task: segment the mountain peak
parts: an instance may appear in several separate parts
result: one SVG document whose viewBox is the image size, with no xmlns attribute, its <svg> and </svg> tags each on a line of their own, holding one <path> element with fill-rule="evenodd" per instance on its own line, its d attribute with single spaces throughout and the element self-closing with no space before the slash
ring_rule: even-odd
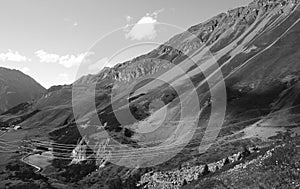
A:
<svg viewBox="0 0 300 189">
<path fill-rule="evenodd" d="M 21 103 L 33 100 L 38 98 L 42 96 L 42 94 L 46 92 L 46 89 L 39 84 L 34 79 L 20 71 L 15 69 L 11 69 L 0 67 L 0 112 L 6 111 L 7 110 Z"/>
</svg>

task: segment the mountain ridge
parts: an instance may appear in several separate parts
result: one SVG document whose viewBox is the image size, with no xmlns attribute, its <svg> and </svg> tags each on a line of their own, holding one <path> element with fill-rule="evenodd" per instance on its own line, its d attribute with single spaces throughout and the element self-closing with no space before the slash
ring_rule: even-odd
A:
<svg viewBox="0 0 300 189">
<path fill-rule="evenodd" d="M 29 76 L 25 74 L 18 70 L 0 67 L 0 73 L 1 99 L 0 112 L 3 112 L 21 103 L 34 100 L 39 98 L 43 95 L 42 94 L 46 92 L 45 88 L 43 87 L 37 82 Z"/>
<path fill-rule="evenodd" d="M 276 133 L 282 131 L 293 132 L 300 123 L 299 95 L 300 53 L 299 49 L 300 41 L 300 9 L 298 0 L 255 0 L 247 6 L 234 9 L 219 15 L 203 23 L 190 27 L 187 31 L 177 35 L 147 54 L 102 70 L 98 74 L 83 76 L 71 85 L 54 87 L 30 106 L 20 106 L 21 111 L 12 110 L 12 118 L 0 116 L 0 120 L 21 120 L 20 124 L 26 131 L 27 137 L 32 138 L 52 149 L 54 154 L 50 170 L 59 170 L 56 176 L 64 182 L 77 183 L 83 188 L 99 188 L 110 185 L 116 176 L 122 188 L 137 188 L 138 180 L 145 175 L 147 187 L 162 188 L 166 186 L 177 188 L 188 182 L 196 182 L 210 178 L 204 175 L 194 178 L 190 173 L 178 174 L 179 170 L 194 170 L 197 164 L 203 165 L 218 162 L 236 152 L 240 146 L 258 145 L 269 145 L 273 147 L 282 139 Z M 224 122 L 213 145 L 204 153 L 199 153 L 200 143 L 207 128 L 214 100 L 211 96 L 206 77 L 196 68 L 206 65 L 210 66 L 206 76 L 213 79 L 214 83 L 212 87 L 218 91 L 220 80 L 217 73 L 221 70 L 226 86 L 226 109 Z M 169 145 L 180 143 L 194 125 L 196 130 L 190 142 L 175 156 L 169 161 L 150 168 L 143 168 L 143 165 L 133 168 L 119 165 L 123 157 L 117 149 L 122 143 L 127 153 L 129 148 L 142 150 L 144 156 L 150 163 L 164 158 L 165 151 L 161 149 L 154 152 L 147 151 L 147 147 L 154 147 L 162 141 Z M 188 120 L 180 118 L 181 101 L 194 102 L 191 93 L 195 89 L 199 100 L 200 116 L 194 114 L 196 104 L 192 104 Z M 165 75 L 166 82 L 147 80 L 148 77 L 158 78 L 179 65 L 184 74 L 173 73 Z M 204 53 L 206 48 L 210 50 L 207 57 L 201 57 L 193 63 L 186 61 L 193 52 Z M 135 119 L 127 119 L 126 108 L 127 106 Z M 161 182 L 174 175 L 181 176 L 170 182 Z M 189 88 L 185 85 L 190 78 L 194 87 Z M 183 93 L 178 95 L 174 88 L 175 84 Z M 138 132 L 152 128 L 156 129 L 148 133 Z M 168 113 L 164 119 L 161 115 L 165 109 Z M 211 60 L 219 66 L 218 68 L 212 66 Z M 218 174 L 227 173 L 226 167 Z M 262 147 L 262 153 L 271 149 Z M 163 175 L 160 181 L 154 175 Z M 273 183 L 265 183 L 270 189 Z M 109 134 L 102 138 L 104 131 Z M 235 168 L 229 169 L 235 174 Z M 80 110 L 76 115 L 73 110 Z M 156 128 L 158 121 L 162 123 Z M 247 183 L 240 183 L 248 187 Z"/>
</svg>

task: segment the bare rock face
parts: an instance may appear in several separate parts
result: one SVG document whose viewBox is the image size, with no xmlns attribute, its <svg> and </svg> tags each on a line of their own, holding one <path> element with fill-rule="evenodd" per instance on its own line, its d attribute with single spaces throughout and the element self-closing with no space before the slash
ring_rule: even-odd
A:
<svg viewBox="0 0 300 189">
<path fill-rule="evenodd" d="M 28 76 L 17 70 L 12 70 L 4 68 L 0 68 L 0 113 L 2 113 L 7 110 L 21 103 L 22 103 L 36 99 L 42 96 L 46 91 L 44 87 L 43 87 L 34 80 Z"/>
<path fill-rule="evenodd" d="M 297 95 L 288 98 L 282 94 L 287 85 L 293 85 L 293 80 L 288 77 L 297 77 L 300 72 L 300 66 L 296 63 L 299 58 L 299 15 L 299 0 L 255 0 L 247 6 L 236 8 L 225 13 L 220 14 L 204 22 L 191 27 L 185 32 L 177 35 L 147 54 L 135 58 L 129 61 L 118 64 L 112 68 L 105 68 L 97 74 L 84 76 L 75 82 L 77 86 L 83 86 L 81 97 L 92 96 L 90 87 L 92 83 L 97 83 L 96 98 L 97 112 L 104 112 L 105 120 L 115 120 L 109 108 L 111 89 L 115 83 L 122 82 L 125 93 L 132 83 L 144 78 L 168 71 L 187 58 L 187 56 L 196 51 L 202 52 L 202 48 L 207 48 L 221 68 L 228 90 L 228 100 L 235 99 L 243 96 L 247 99 L 253 96 L 246 96 L 251 93 L 268 96 L 268 100 L 251 104 L 257 107 L 263 105 L 266 109 L 272 102 L 274 107 L 283 107 L 282 103 L 297 101 Z M 37 127 L 46 124 L 52 127 L 65 124 L 64 120 L 72 117 L 72 88 L 75 84 L 68 86 L 56 86 L 49 89 L 47 93 L 32 105 L 32 110 L 37 109 L 42 110 L 29 120 L 25 120 L 24 125 Z M 135 104 L 136 107 L 147 105 L 165 95 L 166 91 L 156 88 L 148 93 L 134 99 L 144 104 Z M 84 106 L 84 102 L 81 106 L 80 100 L 84 101 L 86 98 L 78 98 L 80 109 L 84 109 L 82 117 L 92 112 L 91 107 Z M 12 95 L 7 84 L 0 86 L 1 91 L 0 95 Z M 193 79 L 194 84 L 199 83 L 205 78 L 198 74 Z M 3 107 L 9 106 L 6 96 L 0 99 Z M 107 127 L 117 127 L 117 121 L 112 121 Z M 206 92 L 204 87 L 199 89 L 200 94 Z M 201 65 L 203 60 L 199 60 L 196 64 Z M 277 98 L 281 93 L 280 104 Z M 35 95 L 30 94 L 25 100 Z M 278 101 L 279 106 L 273 103 Z M 268 95 L 262 93 L 268 91 Z M 17 97 L 23 101 L 22 97 Z"/>
<path fill-rule="evenodd" d="M 228 48 L 228 52 L 232 51 L 239 46 L 247 47 L 260 35 L 274 28 L 288 18 L 299 2 L 298 0 L 282 0 L 278 1 L 272 0 L 255 0 L 248 5 L 248 6 L 236 8 L 220 14 L 203 23 L 190 27 L 186 32 L 176 35 L 166 42 L 147 54 L 135 58 L 129 61 L 119 64 L 112 68 L 104 68 L 97 76 L 101 78 L 111 78 L 120 81 L 125 81 L 129 82 L 143 76 L 151 75 L 157 72 L 170 69 L 173 64 L 178 64 L 190 54 L 203 48 L 209 49 L 214 56 Z M 220 64 L 224 63 L 224 59 L 218 61 Z M 236 51 L 240 53 L 242 51 Z"/>
<path fill-rule="evenodd" d="M 196 51 L 201 52 L 203 47 L 209 49 L 212 55 L 220 67 L 227 86 L 235 95 L 229 93 L 228 96 L 233 99 L 252 92 L 258 93 L 271 91 L 274 95 L 263 105 L 269 107 L 268 103 L 275 102 L 278 95 L 285 90 L 285 86 L 293 84 L 288 81 L 288 76 L 297 76 L 300 72 L 300 66 L 296 62 L 299 58 L 299 26 L 298 22 L 299 14 L 298 0 L 255 0 L 247 6 L 236 8 L 225 13 L 220 14 L 204 22 L 191 27 L 187 31 L 177 35 L 147 54 L 135 58 L 129 61 L 118 64 L 112 68 L 105 68 L 97 74 L 84 76 L 75 82 L 78 86 L 83 86 L 82 96 L 91 96 L 91 83 L 97 83 L 96 101 L 97 111 L 102 112 L 111 112 L 108 107 L 111 94 L 111 89 L 116 81 L 125 83 L 124 91 L 131 84 L 140 79 L 170 70 L 174 66 L 181 63 L 187 56 Z M 44 96 L 31 106 L 42 111 L 25 123 L 29 126 L 47 124 L 51 125 L 64 124 L 64 120 L 72 116 L 72 85 L 68 86 L 57 86 L 50 88 Z M 0 109 L 5 109 L 37 96 L 45 89 L 40 89 L 38 94 L 34 93 L 36 90 L 23 84 L 18 86 L 26 86 L 27 91 L 18 96 L 4 79 L 2 78 L 0 88 L 1 101 Z M 136 98 L 146 105 L 165 95 L 164 90 L 156 89 L 143 96 Z M 91 112 L 90 108 L 81 104 L 80 108 L 84 109 L 82 117 Z M 192 79 L 195 84 L 199 83 L 205 78 L 197 75 Z M 112 115 L 108 114 L 106 119 L 113 120 Z M 17 82 L 25 82 L 27 79 L 18 79 Z M 19 99 L 11 104 L 9 99 Z M 203 61 L 199 60 L 198 65 L 202 65 Z M 16 75 L 20 75 L 14 71 L 10 71 Z M 13 78 L 18 78 L 10 74 L 8 75 Z M 205 92 L 205 88 L 198 91 Z M 271 88 L 277 89 L 274 93 Z M 296 94 L 293 100 L 297 100 Z M 283 98 L 281 102 L 287 102 Z"/>
<path fill-rule="evenodd" d="M 81 163 L 81 162 L 86 160 L 87 158 L 86 152 L 87 146 L 85 142 L 85 139 L 84 138 L 80 140 L 80 141 L 74 149 L 73 149 L 71 157 L 72 159 L 71 164 L 77 164 Z"/>
<path fill-rule="evenodd" d="M 191 54 L 197 51 L 202 52 L 205 48 L 209 50 L 222 72 L 226 84 L 227 98 L 226 120 L 242 120 L 270 115 L 271 111 L 277 111 L 299 105 L 300 99 L 299 90 L 300 60 L 300 15 L 299 0 L 255 0 L 247 6 L 234 9 L 218 15 L 203 23 L 190 27 L 187 31 L 177 35 L 147 54 L 138 57 L 110 68 L 105 68 L 97 74 L 84 76 L 74 83 L 83 89 L 76 103 L 83 114 L 76 117 L 89 127 L 93 123 L 88 123 L 90 116 L 97 114 L 105 129 L 115 139 L 122 143 L 137 147 L 137 141 L 143 144 L 153 141 L 150 135 L 146 137 L 140 136 L 134 130 L 141 122 L 154 115 L 160 108 L 169 105 L 175 109 L 179 106 L 177 100 L 178 94 L 172 91 L 170 86 L 165 85 L 155 86 L 129 97 L 122 94 L 127 92 L 131 95 L 129 87 L 136 87 L 135 83 L 141 79 L 165 73 L 182 62 Z M 49 89 L 47 93 L 31 106 L 31 110 L 39 109 L 40 111 L 22 123 L 26 128 L 34 130 L 43 126 L 50 130 L 56 128 L 58 132 L 53 132 L 55 142 L 78 145 L 70 154 L 75 164 L 88 159 L 87 151 L 88 145 L 82 141 L 78 143 L 77 141 L 81 136 L 74 121 L 75 117 L 72 111 L 72 88 L 74 84 L 70 86 L 60 86 Z M 128 101 L 133 114 L 140 115 L 141 119 L 129 120 L 123 128 L 114 115 L 112 107 L 111 96 L 116 95 L 112 91 L 114 84 L 121 82 L 120 99 L 114 103 L 115 107 L 122 114 L 122 109 Z M 96 160 L 97 166 L 105 169 L 107 161 L 112 157 L 109 146 L 109 139 L 104 142 L 95 145 L 93 156 Z M 204 85 L 200 85 L 205 79 L 201 73 L 196 73 L 192 78 L 193 83 L 197 88 L 199 98 L 205 105 L 200 107 L 209 107 L 211 99 L 207 100 L 205 95 L 209 89 Z M 7 95 L 10 90 L 9 85 L 0 85 L 1 106 L 8 106 L 7 101 L 1 95 Z M 284 117 L 298 124 L 300 122 L 291 115 L 299 115 L 299 109 L 284 111 Z M 168 134 L 168 127 L 152 132 L 157 140 Z M 212 166 L 214 167 L 238 160 L 238 154 Z M 91 92 L 95 93 L 95 106 L 86 106 L 85 100 L 92 96 Z M 187 95 L 190 89 L 186 89 L 182 83 L 177 84 Z M 175 112 L 166 120 L 177 121 Z M 194 68 L 189 67 L 186 72 L 198 71 Z M 198 60 L 197 65 L 204 64 L 206 60 Z M 176 75 L 170 75 L 170 80 L 176 80 Z M 97 84 L 96 90 L 92 90 L 90 86 Z M 178 136 L 186 134 L 182 131 Z M 97 113 L 92 109 L 96 107 Z M 212 70 L 212 76 L 216 70 Z M 249 114 L 250 110 L 256 110 Z M 204 119 L 210 115 L 204 115 Z M 160 119 L 157 114 L 155 118 Z"/>
</svg>

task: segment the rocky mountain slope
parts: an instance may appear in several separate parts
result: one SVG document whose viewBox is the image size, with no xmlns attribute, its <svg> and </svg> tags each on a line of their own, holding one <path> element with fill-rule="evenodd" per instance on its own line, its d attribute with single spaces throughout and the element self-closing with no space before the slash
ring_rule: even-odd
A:
<svg viewBox="0 0 300 189">
<path fill-rule="evenodd" d="M 206 164 L 210 165 L 238 153 L 240 146 L 258 145 L 265 149 L 282 139 L 275 137 L 278 132 L 290 131 L 293 136 L 299 129 L 300 97 L 299 93 L 300 53 L 300 9 L 298 0 L 255 0 L 247 6 L 234 9 L 218 15 L 203 23 L 193 26 L 183 33 L 177 35 L 149 53 L 110 68 L 106 68 L 97 74 L 82 77 L 71 86 L 56 87 L 50 90 L 33 104 L 16 113 L 12 111 L 10 115 L 5 117 L 5 121 L 21 120 L 20 124 L 27 130 L 26 137 L 45 142 L 44 146 L 53 148 L 54 159 L 45 174 L 69 186 L 88 188 L 137 188 L 141 178 L 145 178 L 154 173 L 167 178 L 169 173 L 173 173 L 185 166 L 184 170 L 193 170 Z M 158 148 L 154 153 L 146 148 L 159 145 L 162 140 L 169 138 L 164 144 L 171 146 L 172 153 L 178 149 L 173 144 L 180 144 L 194 127 L 195 132 L 185 148 L 179 150 L 177 155 L 162 164 L 148 168 L 140 168 L 143 164 L 130 168 L 114 165 L 122 162 L 120 155 L 124 149 L 134 159 L 136 154 L 130 154 L 132 149 L 138 149 L 151 163 L 158 159 L 163 159 L 163 154 L 167 152 Z M 219 101 L 210 94 L 209 84 L 221 97 L 225 97 L 227 103 L 224 122 L 216 140 L 211 142 L 212 146 L 204 153 L 199 153 L 199 147 L 211 116 L 212 104 Z M 164 188 L 169 183 L 162 183 L 151 175 L 151 182 L 158 188 Z M 184 117 L 179 117 L 183 100 L 189 108 Z M 183 178 L 175 185 L 179 187 L 193 183 L 200 187 L 201 182 L 184 183 Z M 225 96 L 219 87 L 223 80 L 227 86 Z M 193 91 L 195 91 L 200 104 L 195 104 Z M 164 82 L 147 78 L 164 78 Z M 183 72 L 171 71 L 178 66 Z M 129 107 L 132 118 L 126 112 L 126 107 Z M 120 144 L 128 146 L 119 151 Z M 161 116 L 164 111 L 168 111 L 165 118 Z M 220 70 L 225 80 L 219 78 Z M 205 68 L 205 74 L 198 68 Z M 190 80 L 193 87 L 187 87 Z M 194 62 L 188 61 L 192 55 Z M 145 183 L 140 188 L 150 186 Z M 73 170 L 82 170 L 79 174 Z M 105 130 L 109 135 L 103 135 Z M 227 172 L 230 167 L 222 171 Z M 97 122 L 98 117 L 101 123 Z M 201 174 L 198 179 L 202 179 Z"/>
<path fill-rule="evenodd" d="M 40 98 L 46 91 L 44 87 L 43 87 L 39 84 L 33 79 L 28 76 L 17 70 L 13 70 L 4 68 L 0 68 L 0 113 L 2 113 L 7 110 L 21 103 L 34 100 Z"/>
</svg>

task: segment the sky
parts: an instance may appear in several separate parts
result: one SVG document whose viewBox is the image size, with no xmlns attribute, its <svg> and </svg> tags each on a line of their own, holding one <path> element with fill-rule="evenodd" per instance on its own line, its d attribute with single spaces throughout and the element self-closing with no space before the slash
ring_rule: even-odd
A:
<svg viewBox="0 0 300 189">
<path fill-rule="evenodd" d="M 1 26 L 0 45 L 0 67 L 17 69 L 32 77 L 46 88 L 56 85 L 69 84 L 82 75 L 99 72 L 105 66 L 110 67 L 147 52 L 166 41 L 175 34 L 183 32 L 191 26 L 202 22 L 220 13 L 225 12 L 236 7 L 247 5 L 251 0 L 153 0 L 106 0 L 28 0 L 24 1 L 14 0 L 0 0 L 0 22 Z"/>
</svg>

